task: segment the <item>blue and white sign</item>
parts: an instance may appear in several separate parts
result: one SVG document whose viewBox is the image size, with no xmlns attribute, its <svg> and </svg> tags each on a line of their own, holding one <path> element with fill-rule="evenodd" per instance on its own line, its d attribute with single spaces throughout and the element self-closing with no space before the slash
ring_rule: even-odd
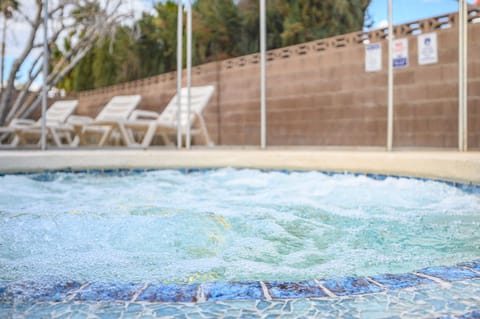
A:
<svg viewBox="0 0 480 319">
<path fill-rule="evenodd" d="M 372 44 L 367 44 L 365 47 L 365 71 L 368 72 L 376 72 L 381 71 L 382 67 L 382 48 L 381 43 L 370 43 Z"/>
<path fill-rule="evenodd" d="M 407 67 L 409 63 L 408 58 L 408 39 L 404 38 L 403 39 L 399 39 L 393 40 L 393 59 L 392 63 L 394 68 L 402 68 Z"/>
<path fill-rule="evenodd" d="M 418 36 L 418 61 L 419 65 L 438 63 L 438 54 L 437 37 L 437 33 L 429 33 L 423 34 Z"/>
</svg>

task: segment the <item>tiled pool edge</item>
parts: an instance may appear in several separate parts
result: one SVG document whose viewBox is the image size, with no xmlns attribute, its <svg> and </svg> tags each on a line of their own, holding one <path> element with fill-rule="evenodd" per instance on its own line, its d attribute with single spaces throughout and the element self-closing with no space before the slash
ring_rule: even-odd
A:
<svg viewBox="0 0 480 319">
<path fill-rule="evenodd" d="M 174 284 L 170 283 L 158 284 L 134 283 L 85 283 L 71 282 L 53 283 L 49 286 L 30 281 L 10 282 L 0 282 L 0 303 L 10 303 L 20 301 L 43 301 L 54 302 L 77 301 L 113 301 L 170 303 L 175 302 L 190 303 L 241 300 L 264 300 L 316 298 L 323 299 L 373 294 L 415 287 L 426 284 L 446 286 L 453 282 L 480 279 L 480 260 L 460 263 L 454 266 L 434 266 L 403 274 L 389 274 L 361 277 L 348 277 L 316 280 L 290 281 L 213 282 L 186 284 Z"/>
<path fill-rule="evenodd" d="M 185 174 L 212 171 L 217 170 L 222 168 L 200 168 L 168 169 L 149 168 L 141 169 L 121 169 L 85 169 L 75 170 L 71 169 L 45 170 L 40 172 L 34 171 L 22 171 L 3 173 L 0 170 L 0 177 L 8 175 L 31 175 L 35 180 L 40 181 L 47 182 L 53 179 L 55 173 L 63 173 L 84 174 L 108 176 L 121 176 L 141 174 L 147 172 L 166 170 L 175 170 Z M 406 176 L 401 175 L 366 173 L 359 172 L 339 171 L 311 170 L 297 170 L 275 169 L 258 169 L 259 171 L 268 172 L 278 172 L 287 174 L 294 173 L 302 173 L 314 171 L 328 176 L 341 175 L 364 176 L 368 178 L 381 181 L 389 178 L 393 178 L 397 179 L 401 178 L 410 179 L 421 181 L 432 181 L 445 184 L 462 190 L 468 193 L 480 193 L 480 184 L 457 182 L 448 180 L 429 178 Z M 237 168 L 240 169 L 249 169 L 247 168 Z"/>
</svg>

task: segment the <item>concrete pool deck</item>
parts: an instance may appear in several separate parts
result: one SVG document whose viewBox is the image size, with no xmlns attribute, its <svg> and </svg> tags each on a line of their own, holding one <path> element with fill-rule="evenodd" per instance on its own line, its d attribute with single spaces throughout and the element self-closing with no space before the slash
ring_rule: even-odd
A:
<svg viewBox="0 0 480 319">
<path fill-rule="evenodd" d="M 253 149 L 217 148 L 215 149 L 195 149 L 189 150 L 163 149 L 136 150 L 126 149 L 49 150 L 44 152 L 35 150 L 0 151 L 0 172 L 5 173 L 42 171 L 47 170 L 121 169 L 127 168 L 161 169 L 192 168 L 219 168 L 223 167 L 269 169 L 307 170 L 366 173 L 418 177 L 480 185 L 480 152 L 432 151 L 400 151 L 388 152 L 376 150 L 339 150 L 299 148 L 277 148 L 265 150 Z"/>
</svg>

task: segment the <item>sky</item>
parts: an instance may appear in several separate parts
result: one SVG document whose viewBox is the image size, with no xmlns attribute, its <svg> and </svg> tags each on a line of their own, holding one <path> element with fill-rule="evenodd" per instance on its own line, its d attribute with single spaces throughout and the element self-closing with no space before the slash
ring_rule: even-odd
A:
<svg viewBox="0 0 480 319">
<path fill-rule="evenodd" d="M 458 1 L 454 0 L 392 0 L 392 17 L 394 25 L 440 15 L 458 11 Z M 387 10 L 388 0 L 372 0 L 370 5 L 368 11 L 375 24 L 367 30 L 388 27 L 388 8 Z M 469 3 L 473 3 L 473 0 L 469 0 Z"/>
</svg>

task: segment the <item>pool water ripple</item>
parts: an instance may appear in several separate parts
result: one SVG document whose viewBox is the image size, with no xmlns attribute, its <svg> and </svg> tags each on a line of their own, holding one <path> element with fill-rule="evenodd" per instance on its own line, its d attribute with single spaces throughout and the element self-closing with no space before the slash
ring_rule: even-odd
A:
<svg viewBox="0 0 480 319">
<path fill-rule="evenodd" d="M 336 318 L 342 316 L 381 318 L 397 313 L 403 317 L 474 318 L 480 314 L 480 241 L 479 233 L 480 188 L 476 186 L 416 179 L 371 175 L 219 169 L 193 172 L 138 170 L 119 170 L 0 175 L 0 317 L 44 313 L 51 317 L 94 313 L 127 317 L 141 314 L 177 318 L 201 316 L 214 318 L 218 316 L 268 318 L 288 314 L 293 318 L 317 316 Z"/>
<path fill-rule="evenodd" d="M 0 176 L 0 281 L 26 280 L 41 281 L 43 276 L 56 276 L 81 282 L 112 281 L 128 282 L 183 283 L 222 281 L 288 280 L 293 281 L 343 276 L 399 273 L 434 265 L 446 265 L 477 258 L 480 254 L 480 216 L 480 195 L 475 192 L 469 193 L 445 183 L 404 178 L 341 174 L 331 175 L 320 172 L 289 172 L 225 169 L 185 173 L 177 170 L 155 171 L 100 171 L 73 173 L 61 172 Z"/>
</svg>

